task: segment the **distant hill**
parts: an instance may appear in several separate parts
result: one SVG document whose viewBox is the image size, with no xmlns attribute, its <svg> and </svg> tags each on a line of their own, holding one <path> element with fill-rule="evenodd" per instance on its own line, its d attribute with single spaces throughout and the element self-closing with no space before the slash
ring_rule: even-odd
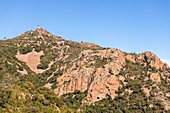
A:
<svg viewBox="0 0 170 113">
<path fill-rule="evenodd" d="M 0 112 L 23 113 L 31 112 L 38 113 L 42 112 L 47 113 L 55 112 L 58 113 L 72 113 L 76 112 L 99 113 L 151 113 L 155 112 L 162 113 L 160 112 L 170 113 L 170 70 L 169 66 L 161 61 L 155 54 L 148 51 L 139 54 L 131 53 L 127 53 L 115 48 L 104 48 L 92 43 L 84 42 L 75 42 L 70 40 L 66 40 L 59 36 L 55 36 L 46 30 L 39 27 L 33 31 L 28 31 L 12 39 L 2 40 L 0 42 Z"/>
</svg>

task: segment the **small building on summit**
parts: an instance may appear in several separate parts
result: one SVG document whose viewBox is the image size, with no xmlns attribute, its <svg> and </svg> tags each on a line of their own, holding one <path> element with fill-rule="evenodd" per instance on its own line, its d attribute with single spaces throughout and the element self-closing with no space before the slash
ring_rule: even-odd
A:
<svg viewBox="0 0 170 113">
<path fill-rule="evenodd" d="M 39 31 L 41 28 L 39 24 L 38 27 Z"/>
<path fill-rule="evenodd" d="M 39 34 L 47 35 L 48 36 L 52 36 L 52 34 L 46 30 L 41 28 L 39 24 L 38 27 L 36 30 Z"/>
</svg>

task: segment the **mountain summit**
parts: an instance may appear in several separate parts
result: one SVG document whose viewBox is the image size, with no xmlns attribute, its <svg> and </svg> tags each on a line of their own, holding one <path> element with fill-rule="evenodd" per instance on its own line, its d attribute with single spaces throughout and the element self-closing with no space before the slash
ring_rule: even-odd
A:
<svg viewBox="0 0 170 113">
<path fill-rule="evenodd" d="M 104 48 L 92 43 L 82 42 L 76 42 L 64 39 L 59 36 L 55 36 L 39 26 L 35 31 L 28 31 L 12 39 L 0 41 L 0 92 L 0 111 L 5 112 L 51 112 L 49 111 L 58 112 L 107 112 L 117 112 L 121 113 L 136 112 L 170 112 L 170 69 L 167 64 L 163 63 L 156 55 L 148 51 L 139 54 L 131 53 L 127 53 L 115 48 Z"/>
</svg>

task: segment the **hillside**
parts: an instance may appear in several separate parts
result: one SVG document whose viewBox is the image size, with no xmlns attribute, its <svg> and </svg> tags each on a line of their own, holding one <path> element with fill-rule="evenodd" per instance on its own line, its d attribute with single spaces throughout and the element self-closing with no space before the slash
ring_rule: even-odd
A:
<svg viewBox="0 0 170 113">
<path fill-rule="evenodd" d="M 13 113 L 33 112 L 55 112 L 60 113 L 69 112 L 110 113 L 134 113 L 138 112 L 143 113 L 163 112 L 168 113 L 170 112 L 170 69 L 167 64 L 163 63 L 155 54 L 148 51 L 139 54 L 131 53 L 127 53 L 115 48 L 104 48 L 92 43 L 82 42 L 77 42 L 66 40 L 59 36 L 55 36 L 46 30 L 39 27 L 39 28 L 33 31 L 28 31 L 12 39 L 4 40 L 0 40 L 0 112 L 9 112 Z"/>
</svg>

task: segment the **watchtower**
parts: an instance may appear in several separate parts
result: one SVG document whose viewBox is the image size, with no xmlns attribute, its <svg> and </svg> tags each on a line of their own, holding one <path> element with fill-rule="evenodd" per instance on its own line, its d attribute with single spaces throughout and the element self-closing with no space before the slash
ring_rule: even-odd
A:
<svg viewBox="0 0 170 113">
<path fill-rule="evenodd" d="M 38 26 L 38 30 L 42 29 L 41 28 L 39 24 Z"/>
</svg>

